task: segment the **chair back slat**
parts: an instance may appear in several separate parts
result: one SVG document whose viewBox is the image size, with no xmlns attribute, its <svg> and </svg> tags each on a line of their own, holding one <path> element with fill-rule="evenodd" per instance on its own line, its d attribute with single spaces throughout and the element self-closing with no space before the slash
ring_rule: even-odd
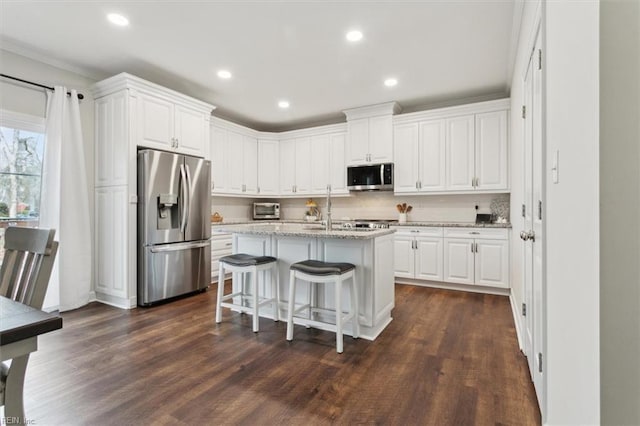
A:
<svg viewBox="0 0 640 426">
<path fill-rule="evenodd" d="M 39 309 L 42 307 L 55 257 L 57 253 L 58 243 L 52 240 L 56 230 L 10 227 L 5 232 L 5 254 L 0 272 L 0 295 L 4 296 Z"/>
</svg>

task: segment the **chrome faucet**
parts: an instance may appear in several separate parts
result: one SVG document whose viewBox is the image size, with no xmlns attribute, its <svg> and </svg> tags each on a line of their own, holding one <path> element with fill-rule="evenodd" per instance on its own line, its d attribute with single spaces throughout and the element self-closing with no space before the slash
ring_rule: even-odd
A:
<svg viewBox="0 0 640 426">
<path fill-rule="evenodd" d="M 332 229 L 331 208 L 331 188 L 328 184 L 327 186 L 327 190 L 326 209 L 326 230 L 329 231 Z"/>
</svg>

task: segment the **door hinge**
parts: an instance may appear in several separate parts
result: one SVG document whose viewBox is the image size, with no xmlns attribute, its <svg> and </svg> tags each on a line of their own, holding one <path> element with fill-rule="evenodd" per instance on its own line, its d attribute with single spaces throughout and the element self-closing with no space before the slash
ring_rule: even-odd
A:
<svg viewBox="0 0 640 426">
<path fill-rule="evenodd" d="M 538 370 L 541 374 L 543 371 L 543 358 L 542 353 L 538 353 Z"/>
<path fill-rule="evenodd" d="M 526 303 L 522 303 L 522 316 L 526 316 Z"/>
<path fill-rule="evenodd" d="M 522 107 L 522 118 L 525 119 L 526 117 L 526 107 L 524 104 Z"/>
<path fill-rule="evenodd" d="M 542 202 L 540 199 L 538 202 L 538 219 L 541 220 L 542 220 Z"/>
<path fill-rule="evenodd" d="M 541 70 L 542 68 L 542 53 L 541 49 L 538 49 L 538 70 Z"/>
<path fill-rule="evenodd" d="M 524 217 L 526 216 L 526 208 L 525 204 L 522 204 L 521 207 L 521 216 Z"/>
</svg>

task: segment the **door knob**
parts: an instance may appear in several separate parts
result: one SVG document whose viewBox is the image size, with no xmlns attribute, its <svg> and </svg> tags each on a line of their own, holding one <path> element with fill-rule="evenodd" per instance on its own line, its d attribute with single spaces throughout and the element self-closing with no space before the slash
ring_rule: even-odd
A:
<svg viewBox="0 0 640 426">
<path fill-rule="evenodd" d="M 521 231 L 520 234 L 520 238 L 524 241 L 530 240 L 534 242 L 535 240 L 535 232 L 532 230 L 528 231 Z"/>
</svg>

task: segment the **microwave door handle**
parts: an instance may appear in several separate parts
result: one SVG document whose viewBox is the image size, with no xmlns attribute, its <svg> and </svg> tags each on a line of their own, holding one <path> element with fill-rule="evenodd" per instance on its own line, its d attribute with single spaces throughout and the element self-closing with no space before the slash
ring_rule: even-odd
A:
<svg viewBox="0 0 640 426">
<path fill-rule="evenodd" d="M 181 213 L 182 215 L 181 220 L 180 231 L 183 232 L 185 231 L 187 222 L 188 206 L 188 185 L 185 168 L 184 164 L 180 164 L 180 168 L 181 182 L 180 186 L 180 190 L 182 193 L 182 200 Z"/>
<path fill-rule="evenodd" d="M 380 167 L 380 185 L 384 185 L 385 184 L 384 177 L 384 169 L 385 165 L 383 164 L 381 164 Z"/>
</svg>

